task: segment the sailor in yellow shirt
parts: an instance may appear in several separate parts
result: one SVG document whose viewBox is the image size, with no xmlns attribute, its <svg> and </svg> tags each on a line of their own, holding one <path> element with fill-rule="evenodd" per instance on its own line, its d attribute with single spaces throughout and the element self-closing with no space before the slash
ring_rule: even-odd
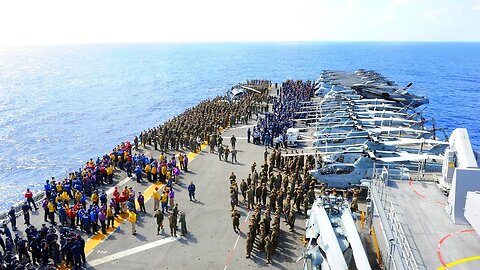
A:
<svg viewBox="0 0 480 270">
<path fill-rule="evenodd" d="M 153 179 L 152 179 L 155 184 L 157 181 L 157 165 L 156 167 L 154 163 L 152 166 L 152 168 L 151 173 L 153 177 Z"/>
<path fill-rule="evenodd" d="M 108 230 L 111 225 L 113 229 L 114 227 L 115 229 L 114 225 L 114 221 L 115 213 L 114 206 L 112 205 L 109 206 L 106 211 L 106 215 L 107 223 L 106 227 Z"/>
<path fill-rule="evenodd" d="M 154 211 L 157 211 L 155 210 L 159 209 L 160 199 L 160 195 L 158 187 L 156 187 L 155 190 L 152 195 L 154 202 Z"/>
<path fill-rule="evenodd" d="M 161 170 L 161 174 L 162 178 L 160 179 L 163 183 L 164 182 L 168 179 L 166 179 L 167 170 L 167 166 L 162 166 Z"/>
<path fill-rule="evenodd" d="M 65 191 L 63 191 L 61 195 L 61 198 L 64 204 L 65 202 L 68 206 L 69 198 L 70 200 L 68 193 Z"/>
<path fill-rule="evenodd" d="M 62 182 L 58 182 L 56 186 L 57 194 L 61 194 L 62 190 L 63 192 L 63 187 L 61 183 Z"/>
<path fill-rule="evenodd" d="M 168 195 L 166 191 L 165 191 L 161 194 L 160 199 L 162 210 L 162 215 L 166 210 L 167 214 L 169 212 L 167 203 L 168 201 Z"/>
<path fill-rule="evenodd" d="M 114 167 L 111 162 L 110 165 L 106 168 L 107 174 L 108 183 L 111 184 L 113 184 L 113 177 Z"/>
<path fill-rule="evenodd" d="M 80 201 L 82 197 L 82 193 L 80 191 L 76 191 L 75 196 L 75 203 L 81 202 Z"/>
<path fill-rule="evenodd" d="M 55 205 L 52 200 L 50 200 L 47 206 L 48 207 L 49 217 L 51 224 L 53 225 L 57 224 L 55 222 Z"/>
<path fill-rule="evenodd" d="M 147 175 L 147 181 L 150 182 L 152 181 L 152 177 L 151 166 L 152 165 L 148 164 L 145 167 L 145 171 Z"/>
<path fill-rule="evenodd" d="M 91 199 L 91 200 L 93 204 L 98 206 L 99 201 L 99 197 L 97 192 L 96 191 L 92 194 Z"/>
<path fill-rule="evenodd" d="M 179 165 L 180 165 L 180 169 L 183 170 L 184 168 L 184 156 L 180 153 L 178 157 Z"/>
<path fill-rule="evenodd" d="M 136 224 L 137 218 L 136 213 L 132 211 L 129 211 L 129 214 L 128 221 L 131 223 L 132 235 L 136 235 L 135 222 Z"/>
<path fill-rule="evenodd" d="M 108 155 L 110 156 L 111 164 L 114 164 L 112 165 L 116 166 L 116 155 L 112 152 Z"/>
</svg>

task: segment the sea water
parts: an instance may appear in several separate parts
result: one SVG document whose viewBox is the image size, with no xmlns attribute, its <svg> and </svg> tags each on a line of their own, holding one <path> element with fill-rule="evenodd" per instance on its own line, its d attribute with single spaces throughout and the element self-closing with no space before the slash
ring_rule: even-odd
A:
<svg viewBox="0 0 480 270">
<path fill-rule="evenodd" d="M 447 134 L 457 127 L 467 127 L 475 150 L 480 148 L 480 129 L 477 119 L 480 114 L 480 43 L 254 43 L 240 44 L 138 44 L 59 46 L 27 48 L 0 48 L 0 211 L 21 200 L 25 189 L 41 190 L 46 179 L 54 176 L 60 180 L 68 172 L 78 169 L 88 160 L 106 153 L 119 143 L 131 139 L 143 130 L 160 124 L 202 100 L 224 94 L 231 86 L 249 79 L 269 79 L 273 82 L 281 82 L 287 79 L 315 80 L 323 69 L 355 70 L 359 68 L 374 69 L 401 85 L 414 82 L 410 92 L 430 97 L 430 103 L 423 113 L 427 119 L 435 118 L 436 126 L 446 128 Z"/>
</svg>

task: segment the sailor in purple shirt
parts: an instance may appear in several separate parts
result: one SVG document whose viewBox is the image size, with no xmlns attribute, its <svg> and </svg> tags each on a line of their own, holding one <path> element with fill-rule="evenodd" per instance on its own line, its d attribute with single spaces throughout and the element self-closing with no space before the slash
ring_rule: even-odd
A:
<svg viewBox="0 0 480 270">
<path fill-rule="evenodd" d="M 140 211 L 146 213 L 146 210 L 144 202 L 145 202 L 143 194 L 140 192 L 138 192 L 137 201 L 140 207 Z"/>
</svg>

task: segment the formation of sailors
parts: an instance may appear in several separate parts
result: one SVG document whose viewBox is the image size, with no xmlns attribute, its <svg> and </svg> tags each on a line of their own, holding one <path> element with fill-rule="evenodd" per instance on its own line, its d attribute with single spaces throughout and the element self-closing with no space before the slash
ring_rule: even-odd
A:
<svg viewBox="0 0 480 270">
<path fill-rule="evenodd" d="M 278 141 L 279 137 L 283 138 L 287 129 L 293 125 L 286 119 L 291 119 L 292 114 L 300 104 L 300 101 L 309 99 L 313 93 L 313 86 L 312 82 L 288 81 L 282 84 L 278 98 L 273 98 L 273 113 L 265 113 L 265 118 L 261 119 L 253 130 L 247 130 L 247 137 L 248 143 L 253 134 L 253 144 L 261 144 L 265 146 L 263 165 L 258 169 L 256 161 L 251 166 L 251 173 L 238 184 L 236 176 L 233 171 L 229 177 L 230 183 L 230 194 L 231 214 L 233 229 L 238 234 L 240 230 L 239 222 L 240 214 L 236 207 L 240 207 L 239 194 L 243 197 L 243 206 L 252 213 L 247 231 L 246 250 L 246 257 L 250 258 L 255 248 L 256 252 L 265 253 L 267 262 L 271 264 L 272 256 L 280 245 L 279 240 L 281 232 L 280 225 L 282 216 L 290 231 L 294 232 L 296 219 L 298 215 L 306 217 L 309 209 L 315 198 L 314 189 L 316 182 L 307 172 L 315 167 L 315 159 L 311 156 L 282 156 L 286 151 L 280 148 L 283 142 Z M 275 146 L 273 138 L 278 138 Z"/>
<path fill-rule="evenodd" d="M 288 80 L 283 82 L 278 92 L 277 96 L 270 96 L 269 99 L 272 104 L 270 111 L 263 113 L 262 117 L 258 117 L 257 124 L 247 135 L 248 142 L 252 136 L 253 140 L 253 143 L 270 147 L 278 146 L 282 146 L 286 147 L 287 141 L 286 132 L 288 128 L 293 127 L 293 120 L 294 112 L 299 111 L 301 106 L 302 102 L 309 100 L 314 95 L 314 86 L 312 81 L 299 81 Z"/>
<path fill-rule="evenodd" d="M 5 241 L 0 235 L 0 243 L 4 251 L 0 255 L 0 269 L 36 269 L 39 265 L 53 269 L 63 263 L 68 267 L 80 268 L 85 262 L 85 243 L 78 230 L 88 235 L 100 233 L 107 234 L 107 230 L 114 226 L 114 218 L 125 213 L 132 226 L 132 234 L 136 234 L 135 226 L 138 204 L 140 213 L 146 212 L 144 195 L 140 192 L 136 193 L 132 187 L 116 188 L 110 197 L 102 190 L 103 186 L 115 184 L 115 176 L 123 171 L 130 177 L 134 177 L 139 182 L 144 182 L 144 177 L 151 183 L 163 182 L 165 186 L 154 193 L 154 214 L 161 213 L 156 217 L 159 228 L 163 229 L 163 215 L 168 214 L 169 225 L 171 229 L 171 235 L 176 236 L 177 222 L 179 219 L 182 235 L 187 234 L 184 212 L 178 210 L 178 205 L 174 204 L 174 194 L 173 185 L 180 184 L 179 179 L 181 171 L 188 172 L 188 156 L 181 153 L 180 150 L 199 152 L 201 144 L 219 136 L 221 130 L 226 127 L 245 123 L 263 107 L 263 102 L 268 94 L 266 90 L 260 93 L 253 93 L 234 103 L 227 103 L 223 97 L 218 97 L 204 101 L 159 126 L 142 132 L 139 137 L 135 136 L 133 143 L 126 141 L 118 145 L 109 153 L 95 160 L 91 159 L 80 169 L 71 173 L 62 180 L 57 180 L 53 177 L 44 184 L 44 199 L 40 202 L 36 202 L 30 189 L 25 194 L 26 201 L 19 209 L 12 207 L 8 215 L 15 237 L 5 222 L 2 227 L 0 233 L 5 235 Z M 40 230 L 31 224 L 30 213 L 41 208 L 44 212 L 44 222 L 50 222 L 50 228 L 43 223 Z M 134 152 L 145 145 L 153 146 L 155 150 L 162 152 L 158 158 Z M 26 239 L 21 238 L 22 234 L 16 225 L 17 214 L 23 214 L 26 227 L 25 231 Z M 192 181 L 188 186 L 189 200 L 195 200 L 195 186 Z M 248 82 L 267 89 L 267 82 L 260 81 Z M 170 157 L 163 153 L 174 152 Z M 232 162 L 236 160 L 232 154 Z"/>
</svg>

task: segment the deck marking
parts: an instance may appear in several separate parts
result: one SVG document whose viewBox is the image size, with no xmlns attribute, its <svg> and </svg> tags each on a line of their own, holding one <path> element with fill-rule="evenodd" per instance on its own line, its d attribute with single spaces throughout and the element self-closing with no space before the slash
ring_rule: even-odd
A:
<svg viewBox="0 0 480 270">
<path fill-rule="evenodd" d="M 423 194 L 419 192 L 413 187 L 412 183 L 413 181 L 411 177 L 409 181 L 409 186 L 412 191 L 422 198 L 429 202 L 437 204 L 443 207 L 447 204 L 445 202 L 433 200 L 429 198 Z"/>
<path fill-rule="evenodd" d="M 180 237 L 174 238 L 176 237 L 169 237 L 167 238 L 161 239 L 150 243 L 139 246 L 126 250 L 110 255 L 88 262 L 89 267 L 93 267 L 115 260 L 131 255 L 150 249 L 159 246 L 175 241 Z"/>
<path fill-rule="evenodd" d="M 122 214 L 121 214 L 116 218 L 114 223 L 115 229 L 111 227 L 107 230 L 107 234 L 106 235 L 104 234 L 98 233 L 92 236 L 86 241 L 85 246 L 85 250 L 86 256 L 90 255 L 94 249 L 96 247 L 104 241 L 112 234 L 113 234 L 115 230 L 127 220 L 128 216 L 128 214 L 124 213 Z M 163 186 L 163 184 L 159 183 L 158 184 L 154 184 L 149 187 L 144 191 L 145 203 L 152 198 L 154 190 L 157 186 L 160 190 Z"/>
<path fill-rule="evenodd" d="M 97 246 L 107 239 L 115 230 L 111 226 L 107 231 L 106 235 L 98 233 L 88 238 L 85 244 L 85 250 L 86 256 L 89 256 Z M 154 183 L 145 190 L 144 189 L 143 193 L 145 200 L 145 204 L 151 199 L 156 187 L 160 189 L 164 186 L 164 184 L 158 183 Z M 116 226 L 116 228 L 121 225 L 127 220 L 128 216 L 127 214 L 122 214 L 118 216 L 120 217 L 115 218 L 114 226 Z M 187 154 L 189 160 L 189 164 L 199 154 L 191 152 Z M 131 179 L 127 177 L 115 186 L 119 186 L 124 184 Z M 206 148 L 208 144 L 204 143 L 201 146 L 201 150 L 200 152 Z M 138 208 L 138 202 L 135 202 L 136 207 Z M 113 192 L 114 188 L 113 186 L 109 191 L 113 189 L 111 192 Z"/>
<path fill-rule="evenodd" d="M 89 256 L 97 246 L 107 239 L 117 228 L 127 220 L 129 214 L 120 214 L 115 220 L 114 224 L 115 228 L 111 227 L 107 230 L 107 234 L 106 235 L 98 233 L 90 237 L 86 240 L 85 247 L 85 252 L 86 256 Z M 162 188 L 164 185 L 158 182 L 153 184 L 144 191 L 143 193 L 145 200 L 145 204 L 152 197 L 155 187 Z M 194 160 L 197 155 L 207 147 L 207 142 L 203 142 L 200 146 L 200 151 L 197 153 L 193 152 L 189 152 L 187 155 L 189 163 Z M 113 193 L 115 186 L 124 185 L 131 178 L 127 177 L 108 190 L 108 192 Z M 220 135 L 226 130 L 224 129 L 220 129 Z M 135 202 L 136 207 L 138 207 L 138 202 Z M 145 151 L 148 152 L 151 154 L 151 151 Z"/>
<path fill-rule="evenodd" d="M 473 257 L 468 257 L 457 260 L 449 263 L 444 266 L 439 267 L 437 270 L 445 270 L 450 268 L 448 267 L 450 267 L 464 263 L 470 262 L 471 261 L 480 260 L 480 256 L 471 256 Z"/>
<path fill-rule="evenodd" d="M 441 253 L 441 247 L 447 239 L 453 236 L 458 234 L 465 233 L 475 232 L 475 230 L 471 229 L 465 229 L 467 230 L 462 230 L 458 231 L 448 234 L 442 238 L 440 240 L 437 245 L 436 251 L 438 259 L 442 265 L 442 267 L 438 268 L 448 269 L 448 265 L 445 262 Z M 458 263 L 455 264 L 459 264 L 464 262 L 459 262 L 460 261 L 464 259 L 462 259 L 451 263 L 453 263 L 458 262 Z M 465 260 L 469 258 L 464 258 Z M 474 257 L 469 257 L 472 258 Z"/>
</svg>

